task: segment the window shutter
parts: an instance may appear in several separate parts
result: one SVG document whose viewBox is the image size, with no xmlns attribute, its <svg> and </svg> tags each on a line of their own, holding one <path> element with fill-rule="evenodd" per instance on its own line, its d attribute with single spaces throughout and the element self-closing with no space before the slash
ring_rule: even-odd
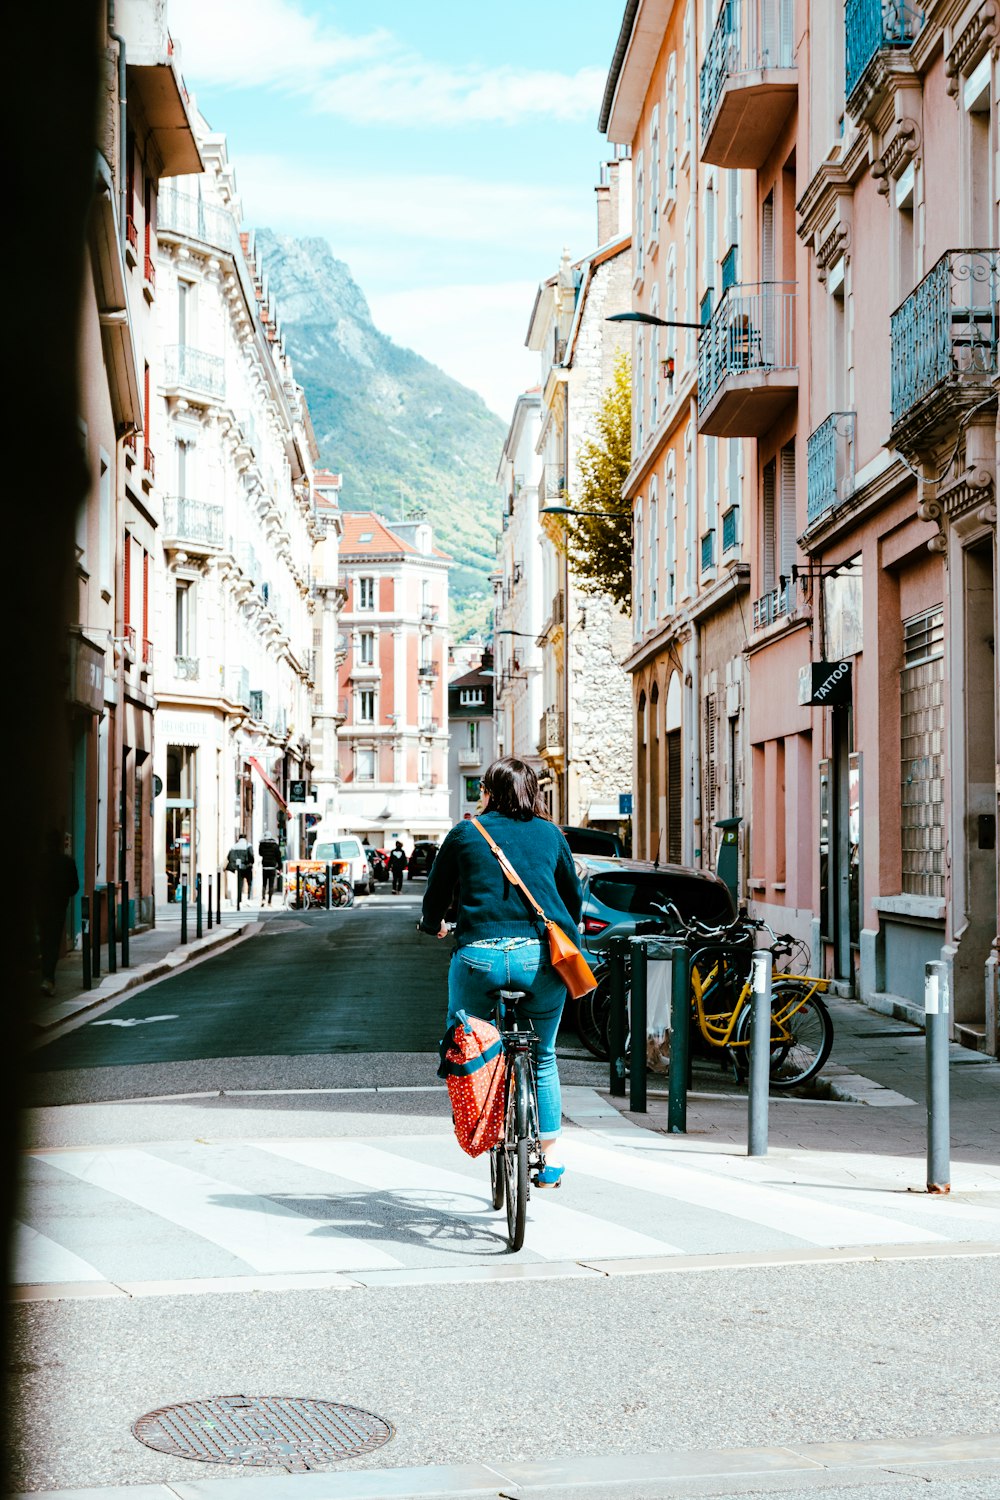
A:
<svg viewBox="0 0 1000 1500">
<path fill-rule="evenodd" d="M 150 640 L 149 619 L 149 601 L 150 597 L 149 576 L 150 554 L 144 549 L 142 553 L 142 623 L 143 653 L 144 659 L 146 654 L 146 642 Z"/>
<path fill-rule="evenodd" d="M 145 445 L 150 446 L 151 423 L 150 400 L 150 368 L 148 362 L 144 366 L 143 420 Z"/>
<path fill-rule="evenodd" d="M 667 767 L 667 860 L 671 863 L 680 863 L 682 858 L 682 805 L 681 762 L 681 730 L 669 730 L 666 735 Z"/>
<path fill-rule="evenodd" d="M 774 280 L 774 223 L 773 200 L 769 194 L 763 203 L 762 210 L 761 258 L 761 279 L 765 282 L 770 282 Z"/>
<path fill-rule="evenodd" d="M 795 453 L 794 444 L 788 444 L 781 451 L 780 544 L 778 572 L 789 580 L 796 555 Z"/>
<path fill-rule="evenodd" d="M 144 182 L 144 252 L 147 259 L 151 258 L 152 250 L 152 209 L 153 195 L 150 177 L 145 177 Z"/>
<path fill-rule="evenodd" d="M 707 813 L 710 820 L 714 822 L 716 816 L 717 798 L 717 750 L 716 727 L 716 693 L 709 693 L 705 701 L 705 776 Z"/>
<path fill-rule="evenodd" d="M 775 519 L 775 464 L 773 460 L 764 466 L 763 475 L 762 516 L 762 593 L 769 593 L 776 585 L 775 550 L 776 533 Z"/>
<path fill-rule="evenodd" d="M 131 555 L 132 545 L 130 532 L 126 531 L 124 535 L 124 569 L 123 592 L 123 622 L 126 630 L 131 623 Z"/>
</svg>

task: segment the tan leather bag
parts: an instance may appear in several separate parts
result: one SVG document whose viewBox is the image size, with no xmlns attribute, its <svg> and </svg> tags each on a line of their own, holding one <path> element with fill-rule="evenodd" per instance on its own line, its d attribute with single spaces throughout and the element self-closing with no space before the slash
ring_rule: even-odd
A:
<svg viewBox="0 0 1000 1500">
<path fill-rule="evenodd" d="M 519 888 L 545 926 L 551 965 L 565 985 L 570 997 L 576 999 L 596 988 L 597 981 L 584 956 L 576 945 L 554 921 L 546 917 L 544 911 L 519 876 L 506 855 L 478 820 L 473 817 L 472 822 L 492 850 L 510 884 Z"/>
</svg>

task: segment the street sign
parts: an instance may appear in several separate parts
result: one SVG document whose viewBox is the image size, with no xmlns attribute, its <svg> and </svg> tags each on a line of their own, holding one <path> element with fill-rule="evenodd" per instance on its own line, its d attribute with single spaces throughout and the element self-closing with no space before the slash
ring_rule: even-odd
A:
<svg viewBox="0 0 1000 1500">
<path fill-rule="evenodd" d="M 815 706 L 851 706 L 853 702 L 853 663 L 849 660 L 837 662 L 812 662 L 810 705 Z"/>
<path fill-rule="evenodd" d="M 620 816 L 631 816 L 633 811 L 633 793 L 620 793 L 618 799 Z"/>
<path fill-rule="evenodd" d="M 306 780 L 291 780 L 289 783 L 289 803 L 304 803 L 306 800 Z"/>
</svg>

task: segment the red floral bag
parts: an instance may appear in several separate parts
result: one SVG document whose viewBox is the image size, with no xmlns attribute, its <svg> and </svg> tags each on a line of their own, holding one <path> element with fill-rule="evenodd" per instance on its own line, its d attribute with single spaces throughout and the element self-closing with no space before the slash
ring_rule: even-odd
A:
<svg viewBox="0 0 1000 1500">
<path fill-rule="evenodd" d="M 495 1026 L 485 1020 L 462 1013 L 443 1038 L 438 1076 L 446 1079 L 452 1108 L 454 1126 L 458 1143 L 468 1155 L 477 1157 L 497 1145 L 503 1133 L 505 1061 L 500 1035 Z"/>
</svg>

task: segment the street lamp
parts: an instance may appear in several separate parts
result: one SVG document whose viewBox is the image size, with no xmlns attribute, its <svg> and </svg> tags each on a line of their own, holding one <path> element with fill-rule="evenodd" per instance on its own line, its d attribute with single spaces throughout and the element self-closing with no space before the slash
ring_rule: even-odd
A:
<svg viewBox="0 0 1000 1500">
<path fill-rule="evenodd" d="M 627 519 L 631 524 L 632 518 L 632 510 L 588 510 L 559 505 L 553 505 L 540 508 L 539 514 L 556 516 L 560 517 L 579 516 Z"/>
<path fill-rule="evenodd" d="M 494 636 L 499 635 L 516 636 L 527 639 L 536 640 L 536 635 L 511 629 L 503 628 L 505 629 L 495 629 L 493 632 Z"/>
<path fill-rule="evenodd" d="M 672 327 L 682 328 L 695 331 L 700 334 L 704 332 L 706 324 L 675 320 L 666 320 L 652 314 L 641 311 L 629 311 L 606 316 L 605 321 L 634 322 L 655 326 Z"/>
</svg>

